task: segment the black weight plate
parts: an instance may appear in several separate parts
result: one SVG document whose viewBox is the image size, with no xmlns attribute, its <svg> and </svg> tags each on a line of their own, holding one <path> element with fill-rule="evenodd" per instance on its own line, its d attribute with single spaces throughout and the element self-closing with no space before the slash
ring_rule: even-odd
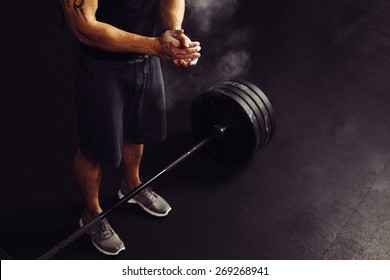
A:
<svg viewBox="0 0 390 280">
<path fill-rule="evenodd" d="M 271 117 L 265 103 L 255 91 L 244 84 L 240 82 L 236 81 L 227 81 L 222 84 L 230 85 L 230 86 L 238 88 L 245 94 L 255 102 L 263 117 L 264 122 L 263 125 L 265 128 L 265 141 L 263 142 L 263 146 L 265 146 L 270 140 L 272 136 L 272 122 Z M 255 86 L 253 85 L 253 87 L 257 87 Z M 270 105 L 269 101 L 268 102 Z"/>
<path fill-rule="evenodd" d="M 241 100 L 237 97 L 219 90 L 209 90 L 197 97 L 193 103 L 191 109 L 191 122 L 193 131 L 198 138 L 203 139 L 209 136 L 214 125 L 219 125 L 226 126 L 226 136 L 215 140 L 208 144 L 209 151 L 216 156 L 221 159 L 229 161 L 234 161 L 243 160 L 251 157 L 258 148 L 260 139 L 259 138 L 256 118 L 252 110 Z"/>
<path fill-rule="evenodd" d="M 256 135 L 253 123 L 254 115 L 246 111 L 243 106 L 235 96 L 230 96 L 221 92 L 212 91 L 208 91 L 197 98 L 192 107 L 191 116 L 193 129 L 196 135 L 200 138 L 204 138 L 208 136 L 212 128 L 216 124 L 220 124 L 227 127 L 226 135 L 223 138 L 215 140 L 208 145 L 209 150 L 218 157 L 225 160 L 234 161 L 248 158 L 256 151 L 258 144 L 258 139 Z"/>
<path fill-rule="evenodd" d="M 241 88 L 231 84 L 225 83 L 223 83 L 222 87 L 232 93 L 237 95 L 244 100 L 247 104 L 252 109 L 256 116 L 258 123 L 258 127 L 261 140 L 258 149 L 261 149 L 263 146 L 268 140 L 268 135 L 267 131 L 268 127 L 267 128 L 266 122 L 263 116 L 263 113 L 260 108 L 261 106 L 265 107 L 264 106 L 261 100 L 249 89 L 246 89 L 250 92 L 248 93 L 242 89 L 245 87 Z M 268 116 L 264 117 L 268 118 Z M 264 109 L 266 112 L 265 108 Z"/>
<path fill-rule="evenodd" d="M 258 144 L 255 151 L 257 151 L 262 144 L 263 138 L 263 132 L 261 129 L 261 123 L 259 120 L 259 116 L 261 119 L 261 113 L 258 111 L 256 106 L 253 101 L 248 98 L 244 95 L 239 92 L 236 88 L 229 88 L 225 85 L 221 85 L 217 87 L 212 87 L 210 90 L 219 92 L 227 95 L 235 99 L 243 108 L 247 114 L 247 115 L 251 117 L 251 120 L 253 124 L 254 133 L 255 133 Z"/>
<path fill-rule="evenodd" d="M 269 142 L 272 138 L 273 137 L 276 126 L 276 124 L 274 110 L 268 98 L 257 86 L 252 83 L 248 81 L 244 81 L 246 82 L 239 82 L 251 89 L 259 96 L 264 103 L 267 110 L 269 114 L 271 124 L 271 128 L 269 140 Z"/>
</svg>

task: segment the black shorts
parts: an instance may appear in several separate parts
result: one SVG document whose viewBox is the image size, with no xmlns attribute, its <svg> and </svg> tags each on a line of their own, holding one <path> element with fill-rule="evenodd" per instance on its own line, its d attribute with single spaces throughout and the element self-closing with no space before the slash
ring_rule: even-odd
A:
<svg viewBox="0 0 390 280">
<path fill-rule="evenodd" d="M 138 144 L 147 142 L 164 140 L 166 136 L 166 110 L 165 95 L 160 63 L 157 57 L 142 56 L 124 61 L 109 61 L 92 58 L 80 52 L 77 69 L 76 80 L 76 101 L 79 118 L 80 149 L 85 156 L 96 159 L 102 164 L 118 167 L 121 161 L 123 139 Z"/>
</svg>

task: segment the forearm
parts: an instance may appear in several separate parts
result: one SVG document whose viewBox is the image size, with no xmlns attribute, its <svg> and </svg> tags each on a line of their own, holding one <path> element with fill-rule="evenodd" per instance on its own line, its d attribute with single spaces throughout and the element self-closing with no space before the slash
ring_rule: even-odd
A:
<svg viewBox="0 0 390 280">
<path fill-rule="evenodd" d="M 63 0 L 62 4 L 67 21 L 71 29 L 80 42 L 86 45 L 113 52 L 131 52 L 142 53 L 150 55 L 156 55 L 159 42 L 157 38 L 146 37 L 124 31 L 113 26 L 96 20 L 95 16 L 98 6 L 98 0 L 78 1 L 71 2 Z"/>
<path fill-rule="evenodd" d="M 124 31 L 105 23 L 97 21 L 92 22 L 90 21 L 87 27 L 80 29 L 75 28 L 74 32 L 79 40 L 81 42 L 86 45 L 97 48 L 112 52 L 130 52 L 141 53 L 151 55 L 157 55 L 158 39 L 153 37 L 147 37 Z"/>
<path fill-rule="evenodd" d="M 181 29 L 185 11 L 185 0 L 160 0 L 159 14 L 161 23 L 163 28 L 166 30 L 175 29 Z"/>
<path fill-rule="evenodd" d="M 166 60 L 179 59 L 194 59 L 199 58 L 200 54 L 198 53 L 200 49 L 199 44 L 193 44 L 184 49 L 180 46 L 183 35 L 183 30 L 170 30 L 174 28 L 180 28 L 184 13 L 184 0 L 161 0 L 160 6 L 164 24 L 167 29 L 160 37 L 147 37 L 124 31 L 106 23 L 98 21 L 95 17 L 98 5 L 98 0 L 94 0 L 84 1 L 85 0 L 74 1 L 72 6 L 70 1 L 63 0 L 62 3 L 69 26 L 79 41 L 86 45 L 112 52 L 140 53 L 149 55 L 158 56 Z"/>
</svg>

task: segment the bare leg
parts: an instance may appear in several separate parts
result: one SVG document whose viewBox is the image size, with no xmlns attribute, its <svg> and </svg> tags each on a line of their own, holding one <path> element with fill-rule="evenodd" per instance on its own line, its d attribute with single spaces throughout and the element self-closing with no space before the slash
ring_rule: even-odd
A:
<svg viewBox="0 0 390 280">
<path fill-rule="evenodd" d="M 88 159 L 78 150 L 75 155 L 73 168 L 75 180 L 77 185 L 80 190 L 83 200 L 84 198 L 86 213 L 87 217 L 91 217 L 94 212 L 100 213 L 102 210 L 100 206 L 99 199 L 99 191 L 102 173 L 101 167 L 100 163 L 94 160 Z"/>
<path fill-rule="evenodd" d="M 123 144 L 122 161 L 122 165 L 123 177 L 124 181 L 131 191 L 136 188 L 140 183 L 139 171 L 144 145 L 138 145 L 127 142 Z M 146 212 L 155 216 L 162 217 L 166 216 L 170 212 L 171 208 L 169 204 L 160 196 L 154 192 L 150 189 L 146 188 L 134 197 L 127 202 L 132 203 L 136 203 L 140 205 Z M 123 197 L 123 193 L 119 191 L 119 198 Z"/>
<path fill-rule="evenodd" d="M 74 160 L 74 174 L 75 180 L 80 190 L 85 203 L 85 213 L 80 221 L 80 226 L 84 226 L 85 217 L 87 222 L 90 218 L 94 216 L 95 212 L 102 212 L 99 201 L 99 191 L 102 174 L 101 164 L 99 162 L 86 158 L 79 149 L 76 153 Z M 87 232 L 90 235 L 94 245 L 101 252 L 108 255 L 116 255 L 121 251 L 125 249 L 124 243 L 123 242 L 111 227 L 106 218 L 105 218 Z"/>
<path fill-rule="evenodd" d="M 123 145 L 122 158 L 121 167 L 124 181 L 131 190 L 138 186 L 141 182 L 139 174 L 140 163 L 142 158 L 143 151 L 144 145 L 142 144 L 135 144 L 125 141 L 124 141 Z"/>
</svg>

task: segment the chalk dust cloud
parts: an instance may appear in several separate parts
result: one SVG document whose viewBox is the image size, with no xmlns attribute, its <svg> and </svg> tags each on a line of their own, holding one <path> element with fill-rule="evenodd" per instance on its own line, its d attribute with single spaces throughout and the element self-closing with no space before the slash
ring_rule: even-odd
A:
<svg viewBox="0 0 390 280">
<path fill-rule="evenodd" d="M 191 99 L 209 87 L 229 79 L 244 79 L 248 74 L 251 67 L 251 56 L 248 49 L 255 34 L 255 31 L 246 26 L 240 26 L 237 22 L 237 12 L 240 6 L 240 0 L 221 0 L 217 1 L 203 0 L 186 0 L 186 14 L 183 26 L 186 34 L 194 41 L 200 41 L 202 48 L 201 52 L 202 56 L 198 64 L 195 68 L 188 69 L 178 68 L 167 63 L 163 63 L 165 84 L 167 95 L 167 104 L 168 108 L 173 107 L 177 101 Z"/>
</svg>

